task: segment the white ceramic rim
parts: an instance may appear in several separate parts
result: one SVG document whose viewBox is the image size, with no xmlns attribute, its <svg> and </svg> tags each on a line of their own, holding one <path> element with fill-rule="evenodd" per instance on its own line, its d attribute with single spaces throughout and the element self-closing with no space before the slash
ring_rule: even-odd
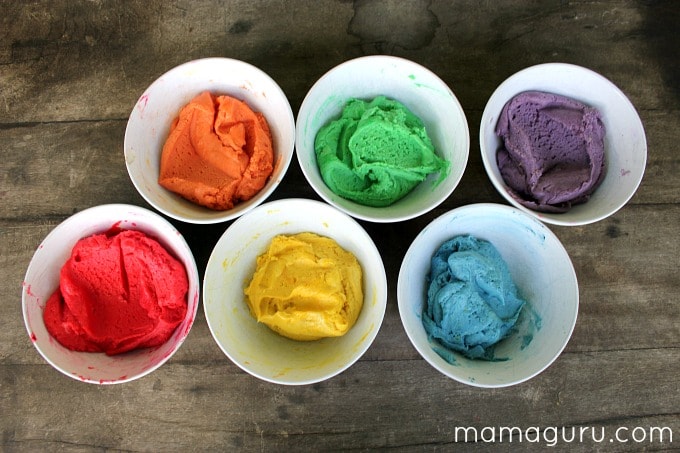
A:
<svg viewBox="0 0 680 453">
<path fill-rule="evenodd" d="M 261 204 L 247 214 L 235 220 L 225 231 L 216 244 L 208 261 L 203 282 L 203 305 L 208 326 L 214 340 L 225 355 L 236 365 L 248 374 L 264 381 L 276 384 L 293 386 L 313 384 L 324 381 L 340 374 L 349 368 L 361 358 L 370 347 L 379 333 L 386 312 L 388 292 L 387 278 L 381 255 L 369 234 L 355 219 L 338 209 L 328 204 L 315 200 L 300 198 L 290 198 L 271 201 Z M 375 286 L 377 295 L 383 294 L 374 301 L 378 311 L 378 317 L 372 319 L 369 331 L 362 338 L 360 348 L 356 348 L 350 359 L 341 366 L 325 374 L 320 374 L 316 377 L 302 380 L 289 380 L 282 376 L 273 376 L 257 372 L 249 367 L 239 359 L 238 355 L 220 341 L 217 324 L 210 312 L 213 302 L 206 299 L 212 295 L 213 290 L 207 287 L 213 269 L 219 268 L 223 259 L 235 257 L 225 257 L 217 253 L 221 242 L 228 239 L 230 231 L 239 228 L 241 224 L 250 222 L 250 217 L 257 215 L 263 211 L 288 211 L 292 208 L 298 208 L 320 213 L 324 210 L 328 215 L 341 217 L 345 221 L 355 226 L 357 234 L 365 235 L 366 244 L 371 244 L 368 253 L 374 257 L 375 265 L 380 266 L 376 273 L 381 277 L 380 281 L 372 282 Z M 339 337 L 335 339 L 325 339 L 317 341 L 342 341 L 343 337 Z M 361 321 L 361 314 L 360 318 L 352 329 L 357 328 Z M 365 293 L 364 308 L 365 310 L 368 293 Z M 261 233 L 253 233 L 259 238 Z M 295 341 L 280 337 L 285 341 Z M 290 234 L 277 232 L 272 234 Z M 239 260 L 241 253 L 236 253 Z M 248 244 L 248 249 L 254 245 Z M 361 263 L 363 268 L 366 263 Z M 264 251 L 260 250 L 256 255 Z"/>
<path fill-rule="evenodd" d="M 298 113 L 296 127 L 296 152 L 299 164 L 309 184 L 320 197 L 329 204 L 355 218 L 376 223 L 388 223 L 404 221 L 420 216 L 434 209 L 450 197 L 462 179 L 468 161 L 470 144 L 469 127 L 465 113 L 459 101 L 449 86 L 439 76 L 429 69 L 413 61 L 400 57 L 384 55 L 370 55 L 347 60 L 332 68 L 314 83 L 303 100 Z M 306 124 L 300 124 L 300 118 L 314 115 L 307 115 L 307 111 L 311 111 L 311 94 L 321 86 L 338 71 L 365 61 L 377 62 L 382 66 L 394 65 L 411 67 L 435 81 L 446 90 L 452 105 L 461 121 L 465 134 L 458 164 L 460 171 L 455 168 L 451 170 L 455 175 L 449 174 L 447 178 L 453 178 L 447 182 L 450 186 L 436 203 L 419 209 L 392 216 L 381 215 L 385 208 L 369 207 L 338 196 L 329 189 L 321 179 L 312 174 L 299 152 L 300 143 L 304 142 Z M 318 179 L 319 183 L 312 183 Z M 399 199 L 395 204 L 401 203 Z M 398 99 L 401 103 L 404 99 Z M 432 131 L 428 131 L 431 137 Z M 427 180 L 420 184 L 426 184 Z"/>
<path fill-rule="evenodd" d="M 274 79 L 258 67 L 244 61 L 225 57 L 211 57 L 188 61 L 172 68 L 161 75 L 146 88 L 133 107 L 127 123 L 124 139 L 124 150 L 126 166 L 130 179 L 140 195 L 152 206 L 162 213 L 177 220 L 193 224 L 212 224 L 224 222 L 234 219 L 263 202 L 271 195 L 281 182 L 287 172 L 294 152 L 295 140 L 295 122 L 294 115 L 286 94 Z M 164 79 L 203 66 L 225 66 L 233 70 L 234 66 L 243 68 L 257 74 L 260 79 L 267 80 L 271 85 L 271 91 L 285 101 L 286 107 L 285 117 L 276 118 L 276 123 L 287 125 L 291 132 L 291 139 L 289 144 L 283 143 L 277 143 L 274 136 L 274 173 L 278 170 L 278 177 L 274 177 L 273 173 L 263 188 L 251 199 L 237 204 L 234 208 L 224 211 L 215 211 L 196 205 L 197 209 L 202 210 L 206 213 L 206 217 L 196 218 L 179 214 L 157 203 L 155 197 L 150 194 L 142 182 L 133 177 L 131 163 L 137 157 L 131 157 L 129 150 L 131 146 L 130 127 L 133 117 L 138 114 L 139 106 L 145 105 L 148 100 L 150 91 L 161 84 Z M 233 88 L 234 93 L 228 93 L 224 90 L 218 91 L 241 98 L 244 93 L 252 92 L 253 88 L 244 83 L 238 95 Z M 181 203 L 191 203 L 178 195 L 164 189 L 167 193 L 167 196 Z M 271 130 L 274 123 L 274 119 L 267 117 Z M 249 107 L 259 110 L 249 102 Z M 201 90 L 197 90 L 194 95 L 199 94 Z M 178 108 L 175 116 L 180 112 Z"/>
<path fill-rule="evenodd" d="M 487 102 L 480 121 L 479 141 L 483 164 L 490 180 L 498 192 L 507 201 L 515 207 L 532 216 L 548 224 L 564 226 L 579 226 L 597 222 L 612 215 L 626 205 L 635 194 L 641 183 L 646 165 L 647 155 L 646 137 L 642 122 L 634 106 L 622 90 L 617 87 L 614 83 L 600 74 L 590 69 L 570 63 L 544 63 L 522 69 L 511 76 L 501 83 L 492 94 Z M 499 107 L 493 105 L 500 93 L 527 77 L 547 70 L 558 72 L 575 72 L 607 86 L 615 95 L 630 116 L 636 118 L 636 131 L 643 146 L 640 150 L 641 168 L 634 168 L 635 172 L 630 176 L 635 178 L 630 192 L 620 202 L 601 214 L 593 217 L 579 220 L 569 220 L 568 214 L 583 205 L 577 205 L 569 212 L 560 214 L 539 212 L 526 207 L 520 203 L 510 195 L 500 175 L 495 160 L 496 150 L 486 150 L 485 124 L 494 129 L 504 102 Z M 575 98 L 579 97 L 572 93 L 560 92 L 560 87 L 554 85 L 552 81 L 543 77 L 535 82 L 533 87 L 525 87 L 515 93 L 518 94 L 523 91 L 533 90 L 553 92 Z M 490 160 L 489 154 L 493 152 L 494 159 Z M 614 132 L 607 131 L 608 136 Z"/>
<path fill-rule="evenodd" d="M 573 333 L 577 321 L 579 305 L 579 293 L 576 273 L 568 253 L 559 239 L 547 226 L 533 217 L 514 207 L 492 203 L 479 203 L 460 207 L 444 213 L 432 221 L 418 234 L 409 247 L 400 268 L 397 286 L 398 307 L 402 324 L 411 343 L 425 361 L 442 374 L 458 382 L 475 387 L 486 388 L 499 388 L 513 386 L 527 381 L 546 370 L 561 354 L 566 347 Z M 428 341 L 423 344 L 417 339 L 418 334 L 415 329 L 423 333 L 422 321 L 417 322 L 417 327 L 413 328 L 406 320 L 412 316 L 409 310 L 412 304 L 403 297 L 407 291 L 405 287 L 405 277 L 409 271 L 406 264 L 409 256 L 422 247 L 428 233 L 428 229 L 439 224 L 448 224 L 454 220 L 456 216 L 472 215 L 485 210 L 494 210 L 511 215 L 518 215 L 531 224 L 547 238 L 554 242 L 556 249 L 565 260 L 570 270 L 568 277 L 574 284 L 575 298 L 573 309 L 569 314 L 571 321 L 564 333 L 565 341 L 554 353 L 551 358 L 531 373 L 519 379 L 500 383 L 479 382 L 462 376 L 466 373 L 453 373 L 452 369 L 458 370 L 457 365 L 448 364 L 433 350 Z M 464 233 L 453 233 L 450 237 Z"/>
<path fill-rule="evenodd" d="M 87 208 L 72 215 L 61 222 L 48 233 L 37 248 L 28 266 L 22 285 L 22 311 L 25 327 L 31 341 L 43 359 L 55 369 L 63 374 L 80 382 L 103 385 L 120 384 L 139 379 L 153 372 L 167 362 L 179 349 L 184 342 L 194 324 L 200 299 L 200 288 L 198 272 L 194 256 L 184 238 L 174 226 L 161 216 L 153 211 L 135 205 L 119 204 L 107 204 Z M 69 229 L 73 220 L 77 221 L 79 217 L 96 216 L 101 212 L 111 215 L 111 211 L 115 211 L 119 219 L 116 223 L 121 222 L 125 219 L 134 219 L 128 221 L 131 227 L 126 229 L 136 229 L 134 220 L 136 216 L 140 218 L 150 218 L 164 229 L 167 234 L 172 235 L 179 246 L 185 249 L 187 253 L 183 261 L 189 280 L 189 290 L 187 294 L 188 311 L 184 321 L 177 327 L 168 341 L 162 345 L 155 348 L 148 348 L 130 352 L 127 354 L 146 354 L 162 348 L 170 342 L 174 342 L 170 351 L 166 353 L 150 367 L 145 368 L 143 372 L 124 376 L 116 379 L 98 379 L 82 374 L 75 373 L 66 369 L 53 360 L 47 352 L 41 348 L 34 336 L 36 331 L 32 327 L 28 310 L 28 303 L 35 303 L 40 305 L 40 301 L 31 291 L 31 285 L 29 279 L 33 273 L 32 268 L 40 261 L 44 244 L 54 241 L 62 229 Z M 115 356 L 107 356 L 103 353 L 93 353 L 69 351 L 59 344 L 58 348 L 64 349 L 67 353 L 86 356 L 92 354 L 101 357 L 105 360 L 124 360 L 123 355 Z M 163 238 L 156 237 L 166 249 L 175 254 L 174 248 Z M 80 239 L 104 230 L 98 229 L 82 233 Z M 71 253 L 71 248 L 62 253 L 62 266 Z M 51 337 L 48 341 L 56 343 Z M 55 273 L 60 273 L 58 268 Z M 46 298 L 42 303 L 46 303 Z M 44 324 L 41 318 L 40 322 Z M 43 305 L 40 310 L 44 309 Z"/>
</svg>

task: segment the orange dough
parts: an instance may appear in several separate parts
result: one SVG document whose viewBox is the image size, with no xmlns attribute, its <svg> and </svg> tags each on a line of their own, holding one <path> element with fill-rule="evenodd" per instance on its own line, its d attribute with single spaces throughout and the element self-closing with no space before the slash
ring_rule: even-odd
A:
<svg viewBox="0 0 680 453">
<path fill-rule="evenodd" d="M 161 186 L 193 202 L 215 210 L 230 210 L 236 203 L 250 199 L 263 187 L 273 170 L 273 148 L 271 134 L 266 120 L 263 115 L 250 109 L 246 103 L 228 96 L 215 96 L 208 92 L 203 92 L 183 108 L 173 123 L 167 140 L 162 151 L 159 180 Z"/>
</svg>

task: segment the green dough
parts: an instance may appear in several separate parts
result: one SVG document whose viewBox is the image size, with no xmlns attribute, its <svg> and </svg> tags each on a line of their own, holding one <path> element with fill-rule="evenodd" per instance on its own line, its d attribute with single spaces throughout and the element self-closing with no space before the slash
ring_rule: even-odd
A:
<svg viewBox="0 0 680 453">
<path fill-rule="evenodd" d="M 349 99 L 340 118 L 322 127 L 316 136 L 315 151 L 322 178 L 330 189 L 339 196 L 367 206 L 380 207 L 388 206 L 405 196 L 431 173 L 441 172 L 437 184 L 447 177 L 451 164 L 438 156 L 421 120 L 402 104 L 380 95 L 369 102 L 357 99 Z"/>
</svg>

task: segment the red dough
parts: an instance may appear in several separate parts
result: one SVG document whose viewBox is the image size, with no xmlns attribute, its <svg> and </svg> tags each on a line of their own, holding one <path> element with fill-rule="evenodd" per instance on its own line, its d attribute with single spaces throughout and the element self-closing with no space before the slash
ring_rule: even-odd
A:
<svg viewBox="0 0 680 453">
<path fill-rule="evenodd" d="M 172 256 L 155 240 L 138 231 L 126 230 L 114 235 L 98 234 L 80 240 L 74 247 L 70 257 L 61 270 L 59 287 L 48 300 L 44 312 L 44 321 L 48 331 L 59 343 L 71 350 L 90 352 L 103 352 L 111 356 L 139 348 L 154 347 L 166 342 L 185 317 L 187 310 L 188 279 L 184 265 Z"/>
</svg>

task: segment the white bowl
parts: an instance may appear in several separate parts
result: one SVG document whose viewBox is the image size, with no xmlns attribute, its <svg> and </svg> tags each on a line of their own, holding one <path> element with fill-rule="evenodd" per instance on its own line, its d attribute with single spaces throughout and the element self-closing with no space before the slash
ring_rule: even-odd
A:
<svg viewBox="0 0 680 453">
<path fill-rule="evenodd" d="M 330 204 L 356 218 L 374 222 L 394 222 L 414 218 L 433 209 L 449 197 L 460 181 L 466 166 L 469 152 L 469 133 L 467 121 L 462 108 L 452 91 L 439 77 L 419 64 L 401 58 L 388 56 L 367 56 L 345 62 L 330 70 L 314 84 L 302 102 L 297 118 L 296 135 L 296 147 L 297 157 L 305 177 L 318 195 Z M 320 128 L 339 117 L 347 101 L 351 98 L 370 100 L 380 95 L 399 101 L 422 120 L 438 155 L 451 163 L 450 173 L 444 181 L 434 186 L 440 174 L 433 174 L 402 199 L 387 207 L 377 207 L 365 206 L 339 196 L 332 192 L 322 179 L 317 163 L 314 144 L 317 133 Z"/>
<path fill-rule="evenodd" d="M 23 283 L 22 306 L 25 324 L 33 344 L 45 360 L 65 375 L 84 382 L 100 384 L 114 384 L 127 382 L 143 377 L 161 366 L 178 350 L 192 327 L 198 309 L 200 284 L 196 264 L 190 249 L 182 236 L 169 222 L 159 215 L 146 209 L 129 205 L 113 204 L 98 206 L 81 211 L 65 220 L 50 232 L 37 249 L 30 263 Z M 59 286 L 60 270 L 68 259 L 76 242 L 91 235 L 108 231 L 113 228 L 137 230 L 145 233 L 157 240 L 185 265 L 189 283 L 187 315 L 167 342 L 158 347 L 141 349 L 122 354 L 111 356 L 101 353 L 76 352 L 65 348 L 49 335 L 44 324 L 43 313 L 47 300 Z"/>
<path fill-rule="evenodd" d="M 605 218 L 613 214 L 626 204 L 635 193 L 642 179 L 646 164 L 647 148 L 645 132 L 641 121 L 634 107 L 625 94 L 610 81 L 593 71 L 576 65 L 560 63 L 548 63 L 534 66 L 521 70 L 504 81 L 493 93 L 487 103 L 482 115 L 480 129 L 480 145 L 483 164 L 492 183 L 501 195 L 514 206 L 547 223 L 564 226 L 589 224 Z M 606 172 L 602 182 L 586 203 L 574 206 L 566 213 L 545 213 L 532 210 L 522 205 L 510 194 L 497 166 L 496 153 L 502 143 L 494 131 L 502 109 L 509 100 L 519 93 L 532 90 L 550 92 L 575 99 L 599 110 L 606 130 L 605 143 L 605 156 Z"/>
<path fill-rule="evenodd" d="M 372 343 L 380 328 L 386 307 L 387 295 L 386 275 L 381 257 L 370 237 L 360 225 L 350 217 L 325 203 L 302 199 L 284 199 L 263 204 L 236 220 L 225 232 L 216 245 L 209 259 L 204 279 L 204 310 L 211 333 L 221 349 L 234 363 L 247 372 L 263 380 L 279 384 L 298 385 L 319 382 L 341 373 L 359 359 Z M 295 341 L 279 335 L 251 316 L 244 292 L 255 270 L 257 256 L 265 252 L 273 237 L 280 234 L 294 234 L 300 232 L 311 232 L 334 239 L 339 245 L 356 256 L 363 270 L 364 304 L 356 324 L 343 336 L 308 342 Z"/>
<path fill-rule="evenodd" d="M 576 275 L 568 254 L 556 236 L 543 223 L 515 208 L 496 204 L 473 204 L 449 211 L 428 224 L 415 239 L 406 253 L 399 272 L 397 291 L 399 313 L 408 337 L 421 356 L 437 370 L 456 381 L 479 387 L 502 387 L 517 384 L 534 377 L 545 369 L 557 358 L 568 342 L 576 322 L 579 297 Z M 498 361 L 473 360 L 454 352 L 455 362 L 450 364 L 436 353 L 430 341 L 422 323 L 422 313 L 426 298 L 431 259 L 442 243 L 456 236 L 468 234 L 491 242 L 502 256 L 520 293 L 528 302 L 513 333 L 496 346 L 495 356 L 508 360 Z"/>
<path fill-rule="evenodd" d="M 288 100 L 278 84 L 260 69 L 242 61 L 226 58 L 208 58 L 187 62 L 168 71 L 150 85 L 140 97 L 130 115 L 125 134 L 124 145 L 125 159 L 129 175 L 135 187 L 145 200 L 162 213 L 181 221 L 198 224 L 206 224 L 222 222 L 235 218 L 266 200 L 279 184 L 287 170 L 293 155 L 295 127 L 293 114 Z M 274 169 L 266 185 L 251 199 L 237 204 L 231 210 L 215 211 L 191 202 L 159 185 L 160 159 L 163 146 L 168 136 L 171 124 L 185 105 L 204 90 L 217 95 L 229 95 L 246 102 L 251 109 L 264 115 L 271 130 L 274 149 Z"/>
</svg>

